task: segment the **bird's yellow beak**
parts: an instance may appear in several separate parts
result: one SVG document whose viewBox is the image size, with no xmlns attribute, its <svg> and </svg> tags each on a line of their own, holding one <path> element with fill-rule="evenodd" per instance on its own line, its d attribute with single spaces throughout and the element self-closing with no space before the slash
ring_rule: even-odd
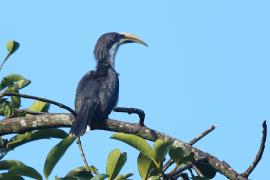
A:
<svg viewBox="0 0 270 180">
<path fill-rule="evenodd" d="M 138 43 L 144 45 L 148 47 L 148 45 L 142 40 L 136 36 L 132 34 L 128 33 L 119 33 L 124 36 L 124 42 L 123 43 L 127 42 L 131 42 Z"/>
</svg>

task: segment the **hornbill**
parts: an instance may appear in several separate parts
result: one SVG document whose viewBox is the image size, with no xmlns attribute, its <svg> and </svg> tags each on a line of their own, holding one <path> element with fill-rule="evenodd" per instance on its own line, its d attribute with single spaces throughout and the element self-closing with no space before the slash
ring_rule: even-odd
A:
<svg viewBox="0 0 270 180">
<path fill-rule="evenodd" d="M 119 83 L 118 74 L 115 70 L 115 56 L 120 45 L 127 43 L 138 43 L 147 46 L 144 42 L 134 35 L 127 33 L 121 33 L 111 32 L 103 34 L 98 40 L 95 47 L 94 54 L 96 61 L 97 65 L 95 71 L 90 71 L 82 77 L 78 84 L 76 93 L 75 102 L 75 108 L 76 116 L 70 131 L 70 135 L 78 137 L 83 135 L 87 129 L 91 130 L 91 124 L 100 121 L 107 119 L 112 110 L 116 105 L 118 100 L 119 90 Z"/>
</svg>

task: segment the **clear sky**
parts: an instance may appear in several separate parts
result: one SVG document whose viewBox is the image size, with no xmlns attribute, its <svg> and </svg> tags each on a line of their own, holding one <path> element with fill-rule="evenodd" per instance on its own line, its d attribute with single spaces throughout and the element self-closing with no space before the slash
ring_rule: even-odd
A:
<svg viewBox="0 0 270 180">
<path fill-rule="evenodd" d="M 32 84 L 21 92 L 52 99 L 73 107 L 75 90 L 79 80 L 87 71 L 96 68 L 92 53 L 97 38 L 103 33 L 112 31 L 133 33 L 145 40 L 149 44 L 148 48 L 135 44 L 124 45 L 120 48 L 116 58 L 116 69 L 120 74 L 120 93 L 119 106 L 142 108 L 146 113 L 146 125 L 155 129 L 166 133 L 188 142 L 211 125 L 219 125 L 215 131 L 195 146 L 210 153 L 227 162 L 239 172 L 243 172 L 253 160 L 260 143 L 262 121 L 270 119 L 270 70 L 270 46 L 269 1 L 234 0 L 218 1 L 213 0 L 195 1 L 138 1 L 126 1 L 122 0 L 108 1 L 103 0 L 95 1 L 67 1 L 61 0 L 33 1 L 9 1 L 0 2 L 0 57 L 4 57 L 6 53 L 5 45 L 8 40 L 13 39 L 21 43 L 21 47 L 8 61 L 1 72 L 1 77 L 11 73 L 19 73 L 32 80 Z M 89 163 L 95 165 L 101 172 L 105 172 L 105 166 L 108 153 L 115 148 L 128 152 L 128 161 L 121 173 L 135 172 L 134 179 L 139 179 L 136 163 L 138 152 L 123 143 L 110 139 L 112 133 L 100 131 L 95 131 L 85 135 L 82 139 Z M 46 155 L 49 151 L 59 140 L 44 140 L 25 145 L 8 154 L 5 158 L 20 160 L 42 172 Z M 63 176 L 71 169 L 83 164 L 76 143 L 68 151 L 52 173 L 51 179 L 56 175 Z M 270 155 L 269 142 L 268 140 L 265 152 L 262 160 L 249 178 L 254 179 L 265 179 L 269 171 L 269 161 Z M 113 114 L 109 117 L 130 122 L 138 121 L 136 116 Z M 52 107 L 51 112 L 65 112 L 58 108 Z M 29 105 L 32 101 L 24 100 L 24 106 Z M 215 179 L 225 179 L 220 175 Z"/>
</svg>

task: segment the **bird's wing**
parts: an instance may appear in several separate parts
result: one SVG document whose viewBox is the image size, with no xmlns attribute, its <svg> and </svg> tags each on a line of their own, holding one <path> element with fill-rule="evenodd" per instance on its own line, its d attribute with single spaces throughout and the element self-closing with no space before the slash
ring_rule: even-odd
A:
<svg viewBox="0 0 270 180">
<path fill-rule="evenodd" d="M 87 126 L 90 126 L 91 122 L 91 120 L 99 104 L 97 99 L 89 99 L 85 100 L 84 98 L 84 100 L 80 102 L 80 108 L 78 112 L 77 111 L 77 116 L 76 116 L 71 128 L 70 133 L 72 135 L 78 137 L 78 136 L 82 136 L 85 132 L 87 128 Z"/>
<path fill-rule="evenodd" d="M 80 136 L 84 134 L 86 130 L 87 126 L 90 126 L 91 120 L 95 113 L 98 106 L 99 106 L 99 102 L 97 94 L 97 91 L 99 87 L 99 84 L 96 79 L 93 71 L 89 71 L 86 75 L 83 76 L 78 85 L 76 95 L 75 105 L 75 109 L 77 114 L 71 128 L 70 133 L 71 135 Z"/>
<path fill-rule="evenodd" d="M 86 89 L 88 88 L 87 85 L 88 84 L 92 82 L 93 84 L 95 81 L 95 75 L 94 71 L 90 71 L 88 72 L 83 76 L 79 82 L 76 90 L 75 101 L 75 108 L 76 112 L 80 109 L 80 105 L 78 100 L 79 100 L 81 95 L 84 93 L 85 93 Z M 91 88 L 90 91 L 92 90 L 93 91 Z M 94 87 L 93 85 L 92 88 Z"/>
</svg>

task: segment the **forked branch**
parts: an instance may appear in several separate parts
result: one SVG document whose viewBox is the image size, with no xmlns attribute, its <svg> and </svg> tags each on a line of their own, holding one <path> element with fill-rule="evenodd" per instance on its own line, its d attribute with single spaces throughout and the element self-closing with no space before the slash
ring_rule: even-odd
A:
<svg viewBox="0 0 270 180">
<path fill-rule="evenodd" d="M 64 113 L 60 114 L 46 113 L 39 115 L 33 116 L 21 117 L 6 119 L 0 121 L 0 136 L 3 135 L 15 133 L 22 133 L 27 131 L 47 128 L 64 127 L 70 127 L 74 119 L 73 115 Z M 177 139 L 165 134 L 146 127 L 141 127 L 135 134 L 145 139 L 152 141 L 159 139 L 167 139 L 173 141 L 173 145 L 176 147 L 181 147 L 185 151 L 190 152 L 194 152 L 195 160 L 202 159 L 206 159 L 218 172 L 222 174 L 229 179 L 247 179 L 247 177 L 242 174 L 237 173 L 234 169 L 231 168 L 229 164 L 224 161 L 222 161 L 215 157 L 192 146 L 187 143 L 182 142 L 181 140 Z M 133 129 L 138 127 L 136 123 L 131 123 L 109 119 L 96 125 L 92 129 L 127 133 L 131 134 L 134 133 Z"/>
<path fill-rule="evenodd" d="M 229 179 L 247 180 L 249 175 L 254 169 L 260 160 L 262 156 L 264 149 L 266 140 L 267 132 L 267 128 L 266 121 L 263 122 L 263 135 L 260 147 L 255 159 L 248 169 L 242 174 L 236 172 L 229 164 L 224 161 L 222 161 L 215 157 L 192 146 L 191 144 L 193 144 L 210 132 L 212 131 L 213 127 L 203 133 L 194 140 L 189 143 L 185 143 L 180 140 L 165 134 L 149 128 L 141 126 L 138 131 L 134 132 L 134 129 L 138 127 L 136 123 L 131 123 L 109 119 L 94 125 L 93 129 L 99 130 L 103 130 L 115 132 L 121 132 L 130 134 L 134 134 L 143 138 L 151 141 L 155 141 L 158 139 L 165 139 L 173 141 L 173 146 L 182 148 L 185 151 L 194 153 L 194 157 L 196 161 L 202 159 L 206 160 L 209 164 L 219 172 Z M 53 104 L 65 109 L 72 113 L 73 115 L 64 113 L 60 113 L 56 114 L 52 113 L 46 113 L 34 116 L 18 117 L 6 119 L 0 121 L 0 136 L 15 133 L 23 133 L 29 131 L 47 128 L 66 127 L 70 127 L 74 119 L 74 114 L 77 114 L 70 108 L 60 103 L 46 99 L 27 95 L 20 94 L 18 95 L 21 97 L 39 100 Z M 0 98 L 4 96 L 14 96 L 19 94 L 15 93 L 3 93 L 5 94 L 0 94 Z"/>
</svg>

